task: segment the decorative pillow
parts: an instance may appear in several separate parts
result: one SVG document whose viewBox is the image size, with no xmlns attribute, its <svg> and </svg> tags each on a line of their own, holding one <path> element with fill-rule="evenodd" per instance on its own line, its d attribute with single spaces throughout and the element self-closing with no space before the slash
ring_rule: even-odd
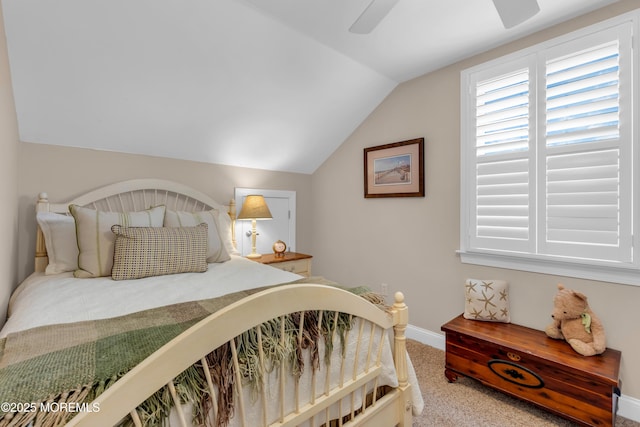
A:
<svg viewBox="0 0 640 427">
<path fill-rule="evenodd" d="M 468 319 L 509 323 L 510 321 L 508 283 L 503 280 L 487 280 L 467 279 L 465 283 L 465 308 L 464 317 Z"/>
<path fill-rule="evenodd" d="M 48 264 L 45 270 L 45 274 L 56 274 L 64 272 L 75 271 L 78 267 L 78 248 L 76 238 L 76 231 L 74 218 L 70 215 L 66 215 L 49 212 L 38 212 L 36 216 L 37 221 L 43 233 L 48 257 Z"/>
<path fill-rule="evenodd" d="M 189 272 L 203 272 L 207 270 L 208 266 L 206 258 L 208 243 L 207 223 L 203 223 L 194 227 L 125 227 L 116 224 L 110 228 L 115 235 L 113 267 L 110 274 L 114 280 L 123 280 Z"/>
<path fill-rule="evenodd" d="M 97 277 L 110 276 L 113 263 L 113 259 L 115 236 L 111 231 L 111 226 L 118 224 L 125 226 L 146 227 L 159 227 L 163 226 L 165 207 L 161 206 L 138 212 L 110 212 L 100 211 L 75 205 L 70 205 L 69 209 L 75 220 L 77 243 L 79 251 L 78 262 L 78 268 L 74 273 L 74 277 Z"/>
<path fill-rule="evenodd" d="M 208 224 L 208 242 L 209 246 L 207 254 L 207 261 L 211 263 L 228 261 L 230 258 L 228 250 L 225 244 L 224 244 L 221 224 L 223 215 L 216 208 L 208 211 L 194 212 L 175 211 L 167 210 L 165 214 L 164 223 L 164 227 L 180 227 L 195 226 L 202 223 Z"/>
</svg>

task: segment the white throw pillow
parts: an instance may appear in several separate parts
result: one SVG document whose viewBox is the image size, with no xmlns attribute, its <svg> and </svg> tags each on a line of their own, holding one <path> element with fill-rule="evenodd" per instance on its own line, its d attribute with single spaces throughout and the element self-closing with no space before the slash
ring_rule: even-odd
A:
<svg viewBox="0 0 640 427">
<path fill-rule="evenodd" d="M 207 262 L 212 263 L 228 261 L 230 258 L 229 252 L 223 240 L 221 229 L 225 229 L 221 225 L 223 215 L 216 209 L 197 212 L 173 211 L 169 210 L 165 212 L 164 227 L 191 227 L 196 226 L 202 223 L 206 223 L 208 227 L 208 241 Z"/>
<path fill-rule="evenodd" d="M 79 251 L 78 262 L 78 268 L 74 273 L 74 277 L 97 277 L 110 276 L 113 264 L 115 235 L 111 231 L 112 225 L 121 225 L 125 227 L 163 227 L 165 206 L 159 206 L 144 211 L 134 212 L 110 212 L 100 211 L 71 204 L 69 208 L 76 222 L 76 233 Z"/>
<path fill-rule="evenodd" d="M 78 254 L 79 254 L 76 236 L 75 220 L 72 216 L 48 212 L 37 212 L 36 219 L 43 233 L 48 257 L 48 264 L 45 270 L 45 274 L 49 275 L 78 270 Z"/>
</svg>

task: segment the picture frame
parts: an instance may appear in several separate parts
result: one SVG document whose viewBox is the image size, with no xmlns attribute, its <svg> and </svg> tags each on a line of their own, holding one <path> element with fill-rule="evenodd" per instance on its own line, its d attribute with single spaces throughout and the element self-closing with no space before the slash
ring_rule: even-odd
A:
<svg viewBox="0 0 640 427">
<path fill-rule="evenodd" d="M 364 198 L 403 197 L 425 197 L 424 174 L 424 138 L 419 138 L 393 143 L 364 148 Z"/>
</svg>

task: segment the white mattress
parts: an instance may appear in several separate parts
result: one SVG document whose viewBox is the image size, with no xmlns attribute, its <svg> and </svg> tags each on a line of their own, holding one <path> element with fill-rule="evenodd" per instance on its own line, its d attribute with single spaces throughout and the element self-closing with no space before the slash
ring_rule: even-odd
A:
<svg viewBox="0 0 640 427">
<path fill-rule="evenodd" d="M 237 256 L 232 256 L 232 260 L 222 263 L 209 264 L 208 272 L 200 273 L 187 273 L 124 281 L 114 281 L 110 277 L 83 279 L 74 278 L 71 272 L 47 276 L 42 273 L 34 273 L 25 280 L 14 293 L 9 304 L 9 318 L 0 333 L 1 338 L 9 333 L 44 325 L 106 318 L 123 315 L 146 309 L 177 303 L 211 298 L 242 290 L 288 282 L 299 279 L 303 276 L 280 270 Z"/>
</svg>

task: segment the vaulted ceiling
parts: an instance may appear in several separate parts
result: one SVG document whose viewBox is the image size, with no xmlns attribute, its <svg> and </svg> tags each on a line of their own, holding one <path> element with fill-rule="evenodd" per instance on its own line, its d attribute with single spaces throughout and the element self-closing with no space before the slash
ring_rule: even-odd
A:
<svg viewBox="0 0 640 427">
<path fill-rule="evenodd" d="M 2 0 L 13 86 L 21 141 L 117 151 L 273 170 L 313 173 L 398 84 L 498 45 L 614 2 L 616 0 L 538 0 L 540 12 L 525 22 L 506 31 L 491 0 L 400 0 L 370 34 L 352 34 L 348 29 L 372 0 Z"/>
</svg>

